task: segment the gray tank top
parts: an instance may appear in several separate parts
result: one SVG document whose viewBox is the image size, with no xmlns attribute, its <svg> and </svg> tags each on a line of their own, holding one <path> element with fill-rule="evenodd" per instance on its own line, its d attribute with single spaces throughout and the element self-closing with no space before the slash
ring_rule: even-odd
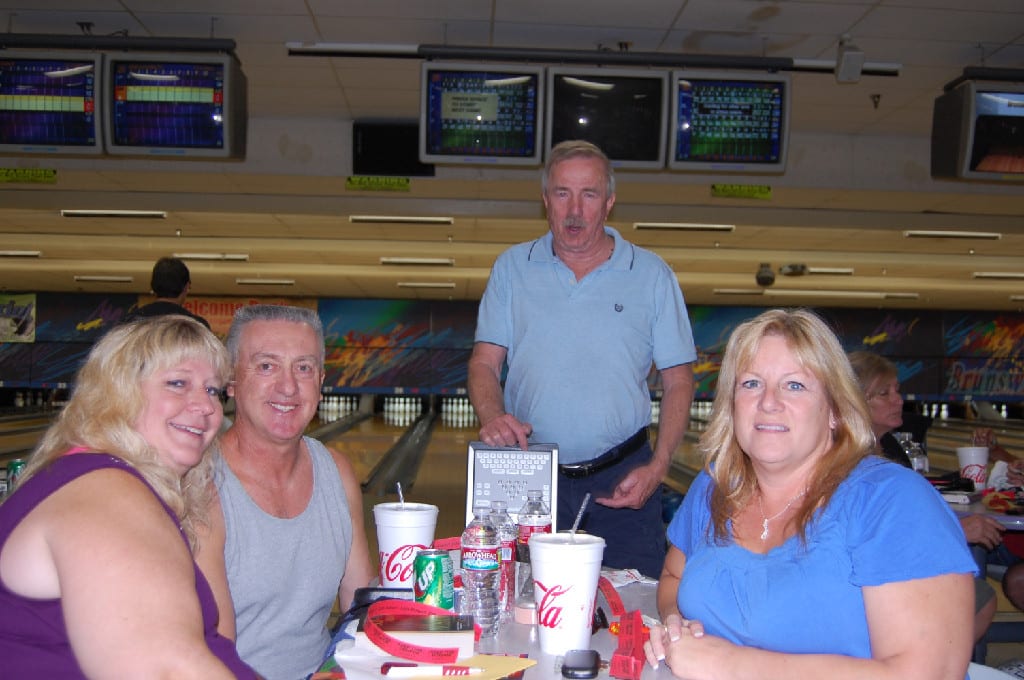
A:
<svg viewBox="0 0 1024 680">
<path fill-rule="evenodd" d="M 230 591 L 236 612 L 237 648 L 242 659 L 268 680 L 298 680 L 316 671 L 331 640 L 325 626 L 337 593 L 351 549 L 352 523 L 345 492 L 336 466 L 329 452 L 319 441 L 306 437 L 305 442 L 312 458 L 314 477 L 312 498 L 304 511 L 292 519 L 283 519 L 267 514 L 251 499 L 219 453 L 215 457 L 216 479 L 225 521 L 225 560 Z"/>
</svg>

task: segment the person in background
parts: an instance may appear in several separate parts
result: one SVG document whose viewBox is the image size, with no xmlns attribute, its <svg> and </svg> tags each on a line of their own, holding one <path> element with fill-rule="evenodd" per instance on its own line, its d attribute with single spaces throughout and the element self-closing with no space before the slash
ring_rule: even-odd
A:
<svg viewBox="0 0 1024 680">
<path fill-rule="evenodd" d="M 588 492 L 596 500 L 585 513 L 580 527 L 607 540 L 603 564 L 615 568 L 633 567 L 652 577 L 659 573 L 665 554 L 660 489 L 674 453 L 686 432 L 693 389 L 692 363 L 697 358 L 685 303 L 675 274 L 657 255 L 628 242 L 605 222 L 615 202 L 615 181 L 609 160 L 599 148 L 584 141 L 566 141 L 553 147 L 542 174 L 542 195 L 550 231 L 534 241 L 512 246 L 495 261 L 479 310 L 474 346 L 468 367 L 469 396 L 481 424 L 479 436 L 487 445 L 528 447 L 528 441 L 556 443 L 559 448 L 558 527 L 571 526 Z M 654 364 L 664 385 L 660 421 L 654 449 L 647 438 L 652 405 L 647 379 Z M 507 361 L 508 374 L 503 393 L 501 376 Z"/>
<path fill-rule="evenodd" d="M 901 429 L 904 425 L 903 402 L 896 364 L 881 355 L 865 351 L 856 351 L 849 354 L 849 359 L 865 397 L 876 442 L 875 452 L 908 468 L 912 467 L 911 462 L 892 433 Z M 981 514 L 957 515 L 980 572 L 975 579 L 974 626 L 975 640 L 980 640 L 992 622 L 998 605 L 995 591 L 986 579 L 986 564 L 1014 561 L 1012 556 L 1002 545 L 1002 538 L 1005 528 L 996 520 Z M 923 441 L 923 432 L 920 433 L 915 441 Z"/>
<path fill-rule="evenodd" d="M 223 345 L 208 329 L 184 316 L 169 316 L 117 326 L 94 345 L 77 376 L 73 394 L 35 450 L 16 489 L 0 504 L 0 676 L 14 678 L 255 678 L 256 674 L 241 661 L 232 642 L 218 633 L 217 606 L 208 583 L 193 560 L 191 547 L 197 526 L 205 520 L 211 463 L 205 452 L 217 432 L 223 415 L 219 397 L 230 367 Z"/>
<path fill-rule="evenodd" d="M 1018 561 L 1009 565 L 1003 575 L 1001 581 L 1003 591 L 1008 600 L 1019 609 L 1024 610 L 1024 561 Z M 1006 451 L 1007 456 L 1012 460 L 1008 463 L 1007 480 L 1013 487 L 1024 487 L 1024 459 L 1019 458 Z M 1019 542 L 1014 548 L 1019 550 Z M 990 441 L 994 443 L 994 438 Z"/>
<path fill-rule="evenodd" d="M 735 328 L 722 359 L 712 416 L 699 445 L 706 461 L 667 530 L 671 544 L 656 595 L 662 625 L 653 626 L 644 652 L 651 666 L 666 662 L 676 677 L 689 679 L 774 678 L 897 678 L 964 679 L 972 651 L 970 618 L 962 613 L 972 604 L 971 574 L 976 570 L 953 512 L 920 474 L 870 454 L 876 442 L 860 388 L 837 338 L 821 318 L 806 310 L 769 310 Z"/>
<path fill-rule="evenodd" d="M 211 509 L 208 531 L 201 533 L 198 561 L 209 577 L 221 608 L 221 632 L 236 639 L 241 657 L 269 680 L 297 680 L 317 670 L 331 640 L 326 624 L 336 598 L 346 610 L 357 588 L 367 586 L 375 575 L 371 568 L 364 526 L 361 491 L 352 466 L 345 457 L 303 434 L 316 413 L 324 377 L 325 346 L 321 322 L 315 311 L 299 307 L 256 305 L 237 310 L 226 340 L 234 372 L 227 389 L 236 402 L 235 420 L 214 449 L 216 494 Z"/>
<path fill-rule="evenodd" d="M 975 428 L 972 433 L 972 446 L 983 446 L 989 448 L 989 464 L 998 461 L 1003 461 L 1009 463 L 1017 463 L 1020 470 L 1022 467 L 1020 459 L 998 443 L 997 438 L 992 428 L 984 427 L 979 428 Z"/>
<path fill-rule="evenodd" d="M 132 310 L 125 318 L 126 323 L 137 319 L 172 314 L 187 316 L 198 321 L 210 329 L 210 325 L 206 319 L 187 310 L 183 305 L 191 289 L 190 271 L 182 260 L 174 257 L 162 257 L 154 265 L 151 277 L 151 290 L 157 299 L 150 303 Z"/>
<path fill-rule="evenodd" d="M 931 424 L 931 418 L 906 413 L 903 409 L 904 401 L 901 394 L 897 366 L 884 357 L 868 351 L 856 351 L 849 354 L 849 359 L 861 385 L 871 414 L 872 427 L 877 439 L 876 453 L 907 467 L 912 467 L 910 459 L 893 433 L 899 431 L 909 432 L 913 441 L 925 446 L 926 431 Z"/>
</svg>

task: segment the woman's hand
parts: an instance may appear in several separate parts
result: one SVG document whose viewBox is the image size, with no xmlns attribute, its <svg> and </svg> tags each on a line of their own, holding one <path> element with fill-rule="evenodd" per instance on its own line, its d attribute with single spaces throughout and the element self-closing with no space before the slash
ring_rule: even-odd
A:
<svg viewBox="0 0 1024 680">
<path fill-rule="evenodd" d="M 671 613 L 661 625 L 652 626 L 650 630 L 650 637 L 644 645 L 645 656 L 649 664 L 655 669 L 659 667 L 660 662 L 666 659 L 674 643 L 678 642 L 684 636 L 695 638 L 700 638 L 704 636 L 703 625 L 698 621 L 692 621 Z M 672 662 L 667 661 L 670 667 Z"/>
</svg>

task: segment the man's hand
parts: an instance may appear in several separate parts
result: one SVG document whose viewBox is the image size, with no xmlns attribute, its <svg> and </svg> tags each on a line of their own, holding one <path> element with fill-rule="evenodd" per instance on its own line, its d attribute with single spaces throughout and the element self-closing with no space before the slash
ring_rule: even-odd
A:
<svg viewBox="0 0 1024 680">
<path fill-rule="evenodd" d="M 595 502 L 610 508 L 623 508 L 640 509 L 662 482 L 667 472 L 667 465 L 656 458 L 646 465 L 633 469 L 621 480 L 613 491 L 611 496 L 595 498 Z"/>
<path fill-rule="evenodd" d="M 1018 459 L 1008 463 L 1007 478 L 1011 485 L 1018 487 L 1024 486 L 1024 460 Z"/>
<path fill-rule="evenodd" d="M 968 543 L 981 545 L 990 550 L 997 546 L 1002 540 L 1002 535 L 1005 529 L 997 520 L 983 515 L 973 514 L 962 518 L 961 524 Z"/>
<path fill-rule="evenodd" d="M 479 436 L 481 441 L 490 446 L 512 446 L 517 445 L 525 451 L 528 447 L 528 438 L 532 431 L 532 426 L 527 423 L 523 423 L 510 414 L 504 413 L 481 425 Z"/>
</svg>

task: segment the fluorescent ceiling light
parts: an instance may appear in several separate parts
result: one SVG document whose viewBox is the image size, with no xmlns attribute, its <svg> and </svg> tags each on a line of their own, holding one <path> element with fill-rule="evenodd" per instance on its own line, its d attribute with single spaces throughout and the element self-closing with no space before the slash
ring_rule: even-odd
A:
<svg viewBox="0 0 1024 680">
<path fill-rule="evenodd" d="M 712 232 L 731 232 L 735 230 L 735 225 L 723 224 L 691 223 L 663 222 L 637 222 L 632 225 L 635 230 L 650 229 L 676 230 L 685 231 Z"/>
<path fill-rule="evenodd" d="M 139 80 L 155 82 L 176 82 L 179 80 L 179 76 L 171 74 L 155 74 L 132 71 L 129 71 L 129 77 Z"/>
<path fill-rule="evenodd" d="M 163 219 L 167 217 L 166 211 L 146 210 L 76 210 L 60 210 L 61 216 L 70 218 L 77 217 L 94 217 L 117 218 L 146 218 Z"/>
<path fill-rule="evenodd" d="M 1013 295 L 1009 296 L 1010 301 L 1019 302 L 1024 302 L 1024 295 Z"/>
<path fill-rule="evenodd" d="M 454 289 L 457 285 L 453 282 L 398 282 L 397 286 L 401 288 L 426 289 Z"/>
<path fill-rule="evenodd" d="M 133 283 L 133 277 L 129 276 L 97 275 L 74 275 L 74 281 L 79 282 L 97 282 L 120 283 Z"/>
<path fill-rule="evenodd" d="M 840 290 L 811 290 L 789 289 L 766 289 L 764 295 L 770 297 L 803 297 L 826 298 L 871 299 L 919 299 L 919 293 L 904 292 L 862 291 Z"/>
<path fill-rule="evenodd" d="M 420 216 L 396 216 L 374 215 L 350 215 L 349 220 L 353 223 L 394 223 L 417 224 L 445 224 L 450 225 L 454 223 L 454 217 Z"/>
<path fill-rule="evenodd" d="M 42 252 L 38 250 L 0 250 L 0 257 L 34 257 L 39 258 L 42 254 Z"/>
<path fill-rule="evenodd" d="M 441 266 L 454 266 L 455 262 L 454 258 L 410 257 L 380 257 L 380 264 L 385 265 L 418 265 Z"/>
<path fill-rule="evenodd" d="M 715 295 L 764 295 L 764 289 L 725 288 L 716 289 L 711 292 Z"/>
<path fill-rule="evenodd" d="M 289 55 L 301 55 L 346 54 L 371 56 L 375 55 L 388 56 L 405 55 L 410 57 L 417 56 L 419 47 L 417 44 L 396 44 L 342 43 L 320 42 L 309 43 L 292 41 L 284 43 Z"/>
<path fill-rule="evenodd" d="M 610 91 L 615 87 L 613 83 L 602 83 L 574 77 L 569 76 L 565 76 L 561 79 L 566 83 L 582 89 L 586 89 L 598 91 Z"/>
<path fill-rule="evenodd" d="M 792 70 L 806 72 L 835 72 L 838 60 L 794 58 Z M 898 76 L 902 67 L 900 62 L 865 62 L 861 65 L 861 75 L 890 76 Z"/>
<path fill-rule="evenodd" d="M 785 264 L 779 268 L 779 273 L 788 276 L 800 276 L 810 274 L 837 275 L 854 275 L 854 269 L 847 267 L 816 267 L 810 266 L 800 263 Z"/>
<path fill-rule="evenodd" d="M 807 268 L 807 274 L 838 275 L 853 275 L 855 270 L 850 267 L 817 267 L 811 266 Z"/>
<path fill-rule="evenodd" d="M 980 232 L 948 230 L 908 230 L 903 232 L 904 237 L 911 238 L 941 238 L 964 239 L 976 239 L 997 240 L 1001 239 L 1002 234 L 995 232 Z"/>
<path fill-rule="evenodd" d="M 231 261 L 249 261 L 249 254 L 245 253 L 207 253 L 197 252 L 195 253 L 172 253 L 173 257 L 184 260 Z"/>
<path fill-rule="evenodd" d="M 44 72 L 44 76 L 50 78 L 60 78 L 73 76 L 88 72 L 93 70 L 93 65 L 91 64 L 59 70 L 48 71 Z"/>
<path fill-rule="evenodd" d="M 514 76 L 516 77 L 511 77 L 496 79 L 484 79 L 484 86 L 497 87 L 504 87 L 516 85 L 521 85 L 529 82 L 531 76 Z"/>
<path fill-rule="evenodd" d="M 1001 272 L 977 271 L 972 273 L 974 278 L 991 279 L 1024 279 L 1024 272 Z"/>
<path fill-rule="evenodd" d="M 273 285 L 288 286 L 296 284 L 294 279 L 256 278 L 236 278 L 236 284 L 241 285 Z"/>
</svg>

